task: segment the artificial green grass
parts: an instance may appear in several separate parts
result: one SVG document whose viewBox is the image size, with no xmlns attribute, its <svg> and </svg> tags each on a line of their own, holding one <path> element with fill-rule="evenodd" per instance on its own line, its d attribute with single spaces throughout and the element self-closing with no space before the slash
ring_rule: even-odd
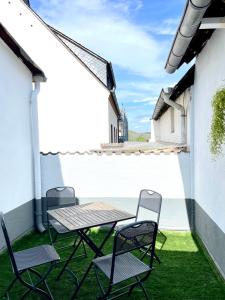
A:
<svg viewBox="0 0 225 300">
<path fill-rule="evenodd" d="M 217 271 L 211 262 L 198 239 L 188 232 L 163 232 L 165 238 L 159 234 L 157 241 L 157 253 L 163 263 L 154 262 L 154 270 L 147 281 L 145 282 L 145 286 L 151 299 L 156 300 L 225 300 L 225 283 L 219 276 Z M 68 272 L 66 271 L 58 283 L 55 279 L 62 265 L 58 265 L 54 270 L 49 277 L 48 282 L 55 299 L 65 300 L 69 299 L 72 294 L 75 287 L 74 283 Z M 78 299 L 89 300 L 97 298 L 100 294 L 96 279 L 93 271 L 91 271 L 88 276 L 78 295 Z M 4 291 L 13 277 L 13 276 L 7 252 L 0 255 L 0 297 L 2 297 Z M 33 233 L 22 238 L 14 244 L 14 250 L 16 251 L 40 245 L 48 242 L 48 237 L 47 233 L 43 234 Z M 94 254 L 88 248 L 88 258 L 78 258 L 70 263 L 70 267 L 80 278 Z M 19 285 L 15 285 L 10 294 L 12 300 L 20 299 L 24 289 Z M 130 296 L 123 296 L 119 299 L 145 299 L 141 289 L 136 288 Z M 99 244 L 102 240 L 105 232 L 97 229 L 90 232 L 93 239 Z M 71 248 L 57 251 L 63 259 L 70 253 Z M 112 239 L 107 242 L 104 251 L 109 254 L 112 249 Z M 25 299 L 40 299 L 36 294 L 32 294 Z M 40 271 L 46 269 L 41 266 Z M 68 239 L 66 243 L 72 243 Z"/>
</svg>

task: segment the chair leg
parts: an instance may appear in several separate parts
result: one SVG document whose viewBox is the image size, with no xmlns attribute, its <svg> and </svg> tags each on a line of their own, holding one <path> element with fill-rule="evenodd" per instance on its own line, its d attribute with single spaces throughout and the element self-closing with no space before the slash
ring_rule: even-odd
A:
<svg viewBox="0 0 225 300">
<path fill-rule="evenodd" d="M 160 265 L 161 261 L 160 258 L 155 254 L 157 253 L 154 253 L 154 257 Z"/>
<path fill-rule="evenodd" d="M 29 295 L 30 291 L 31 293 L 32 291 L 37 293 L 41 295 L 50 300 L 54 300 L 55 299 L 51 297 L 48 293 L 43 290 L 38 288 L 35 286 L 33 286 L 28 283 L 24 281 L 24 283 L 25 283 L 27 284 L 23 284 L 29 289 L 22 295 L 21 300 L 25 299 L 25 297 Z"/>
<path fill-rule="evenodd" d="M 47 280 L 43 280 L 43 282 L 48 292 L 52 299 L 54 299 L 54 298 L 48 285 L 46 281 Z M 42 279 L 42 275 L 36 270 L 34 269 L 30 269 L 30 271 L 40 278 L 41 279 Z"/>
<path fill-rule="evenodd" d="M 43 276 L 37 271 L 33 269 L 29 269 L 29 271 L 30 271 L 39 277 L 39 281 L 36 282 L 36 284 L 30 284 L 21 278 L 19 278 L 20 282 L 26 287 L 29 289 L 23 294 L 23 295 L 21 299 L 25 299 L 26 296 L 32 291 L 42 295 L 43 296 L 48 299 L 53 300 L 54 300 L 54 298 L 47 284 L 46 279 L 53 267 L 53 264 L 52 264 L 47 271 Z M 48 293 L 45 291 L 37 287 L 42 283 L 44 283 L 47 289 Z"/>
<path fill-rule="evenodd" d="M 8 295 L 11 289 L 17 280 L 19 278 L 15 277 L 10 284 L 6 290 L 4 294 L 4 297 L 8 297 L 6 298 L 9 299 L 9 295 Z"/>
<path fill-rule="evenodd" d="M 144 288 L 143 284 L 139 279 L 139 284 L 142 289 L 147 300 L 149 300 L 149 298 L 145 288 Z"/>
<path fill-rule="evenodd" d="M 87 253 L 84 241 L 82 239 L 82 245 L 84 253 L 84 257 L 87 258 Z"/>
<path fill-rule="evenodd" d="M 102 295 L 103 296 L 105 293 L 104 289 L 100 281 L 100 279 L 98 275 L 98 271 L 96 266 L 94 264 L 94 270 L 97 282 L 101 291 Z M 100 299 L 102 297 L 97 297 Z"/>
</svg>

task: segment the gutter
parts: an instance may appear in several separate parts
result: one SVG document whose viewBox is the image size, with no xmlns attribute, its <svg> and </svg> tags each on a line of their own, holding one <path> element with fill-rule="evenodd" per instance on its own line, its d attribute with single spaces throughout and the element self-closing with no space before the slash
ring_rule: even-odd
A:
<svg viewBox="0 0 225 300">
<path fill-rule="evenodd" d="M 46 81 L 44 80 L 46 79 L 40 76 L 33 76 L 34 88 L 32 91 L 31 95 L 30 104 L 31 116 L 32 144 L 33 158 L 34 180 L 34 189 L 35 209 L 34 213 L 35 219 L 35 225 L 37 229 L 39 232 L 43 232 L 46 230 L 43 224 L 42 219 L 42 214 L 43 214 L 42 210 L 41 187 L 41 172 L 40 153 L 39 140 L 38 117 L 38 111 L 37 100 L 40 89 L 40 82 Z"/>
<path fill-rule="evenodd" d="M 181 144 L 185 144 L 186 143 L 185 134 L 185 110 L 183 106 L 171 100 L 170 99 L 171 94 L 173 89 L 172 88 L 168 88 L 168 90 L 166 93 L 163 88 L 160 95 L 160 97 L 165 103 L 174 108 L 180 111 L 181 123 Z"/>
<path fill-rule="evenodd" d="M 188 0 L 186 6 L 181 22 L 178 29 L 171 49 L 167 60 L 165 68 L 168 73 L 174 73 L 179 67 L 182 59 L 185 54 L 192 39 L 199 27 L 203 17 L 207 9 L 211 5 L 212 0 Z"/>
</svg>

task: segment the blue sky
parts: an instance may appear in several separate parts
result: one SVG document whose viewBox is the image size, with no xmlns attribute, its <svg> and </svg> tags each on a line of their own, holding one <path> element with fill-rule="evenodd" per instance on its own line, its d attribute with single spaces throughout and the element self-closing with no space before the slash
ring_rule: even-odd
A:
<svg viewBox="0 0 225 300">
<path fill-rule="evenodd" d="M 172 42 L 186 2 L 185 0 L 91 0 L 30 0 L 31 6 L 45 21 L 105 58 L 112 62 L 117 84 L 117 88 L 116 92 L 119 104 L 125 108 L 128 117 L 129 125 L 129 129 L 141 132 L 145 132 L 150 130 L 150 119 L 158 96 L 162 87 L 173 86 L 182 76 L 187 69 L 186 65 L 174 74 L 170 75 L 165 72 L 164 67 Z"/>
</svg>

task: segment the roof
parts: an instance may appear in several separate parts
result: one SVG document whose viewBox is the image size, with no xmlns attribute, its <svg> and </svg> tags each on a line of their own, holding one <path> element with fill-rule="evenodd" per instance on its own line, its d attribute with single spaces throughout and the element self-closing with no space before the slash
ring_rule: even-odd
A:
<svg viewBox="0 0 225 300">
<path fill-rule="evenodd" d="M 30 1 L 28 0 L 23 0 L 25 3 L 26 4 L 29 6 L 30 6 Z"/>
<path fill-rule="evenodd" d="M 45 156 L 50 155 L 96 155 L 101 156 L 105 155 L 109 156 L 114 155 L 122 155 L 126 156 L 135 155 L 137 156 L 142 155 L 163 155 L 178 154 L 182 152 L 188 152 L 188 151 L 187 147 L 183 146 L 170 146 L 172 147 L 163 148 L 145 149 L 139 150 L 141 149 L 129 149 L 125 150 L 121 149 L 111 149 L 103 150 L 101 149 L 97 150 L 83 151 L 79 151 L 69 152 L 70 151 L 64 152 L 41 152 L 41 154 Z"/>
<path fill-rule="evenodd" d="M 195 69 L 195 65 L 193 65 L 181 79 L 174 87 L 171 94 L 170 99 L 171 100 L 176 101 L 177 98 L 188 88 L 194 84 L 194 77 Z M 164 102 L 161 96 L 161 92 L 160 95 L 155 106 L 155 108 L 152 117 L 153 120 L 157 120 L 167 111 L 170 106 Z"/>
<path fill-rule="evenodd" d="M 70 48 L 70 49 L 85 65 L 109 90 L 112 90 L 116 85 L 112 67 L 111 63 L 106 60 L 92 51 L 88 49 L 79 43 L 75 41 L 61 32 L 50 26 L 49 27 L 52 31 L 66 46 Z"/>
<path fill-rule="evenodd" d="M 9 33 L 3 26 L 0 22 L 0 37 L 14 53 L 23 63 L 31 72 L 33 76 L 39 76 L 43 78 L 43 81 L 46 81 L 46 78 L 44 73 L 33 61 L 23 49 Z"/>
<path fill-rule="evenodd" d="M 189 63 L 195 56 L 199 54 L 204 47 L 214 31 L 214 29 L 198 29 L 192 39 L 187 50 L 182 59 L 180 63 L 179 67 L 184 63 Z M 214 0 L 206 11 L 203 17 L 203 18 L 220 17 L 221 17 L 225 16 L 225 3 L 220 0 Z"/>
<path fill-rule="evenodd" d="M 187 48 L 180 61 L 177 67 L 178 68 L 184 63 L 188 63 L 195 57 L 199 54 L 206 44 L 212 35 L 214 31 L 214 29 L 200 29 L 201 22 L 203 18 L 221 17 L 225 17 L 225 1 L 221 0 L 212 0 L 202 17 L 199 21 L 199 26 L 191 38 L 187 37 L 187 39 L 189 39 Z M 175 42 L 179 34 L 179 30 L 182 23 L 186 15 L 189 0 L 188 0 L 185 9 L 184 14 L 181 19 L 180 25 L 179 25 L 168 57 L 166 65 L 169 64 L 169 60 L 175 44 Z"/>
</svg>

